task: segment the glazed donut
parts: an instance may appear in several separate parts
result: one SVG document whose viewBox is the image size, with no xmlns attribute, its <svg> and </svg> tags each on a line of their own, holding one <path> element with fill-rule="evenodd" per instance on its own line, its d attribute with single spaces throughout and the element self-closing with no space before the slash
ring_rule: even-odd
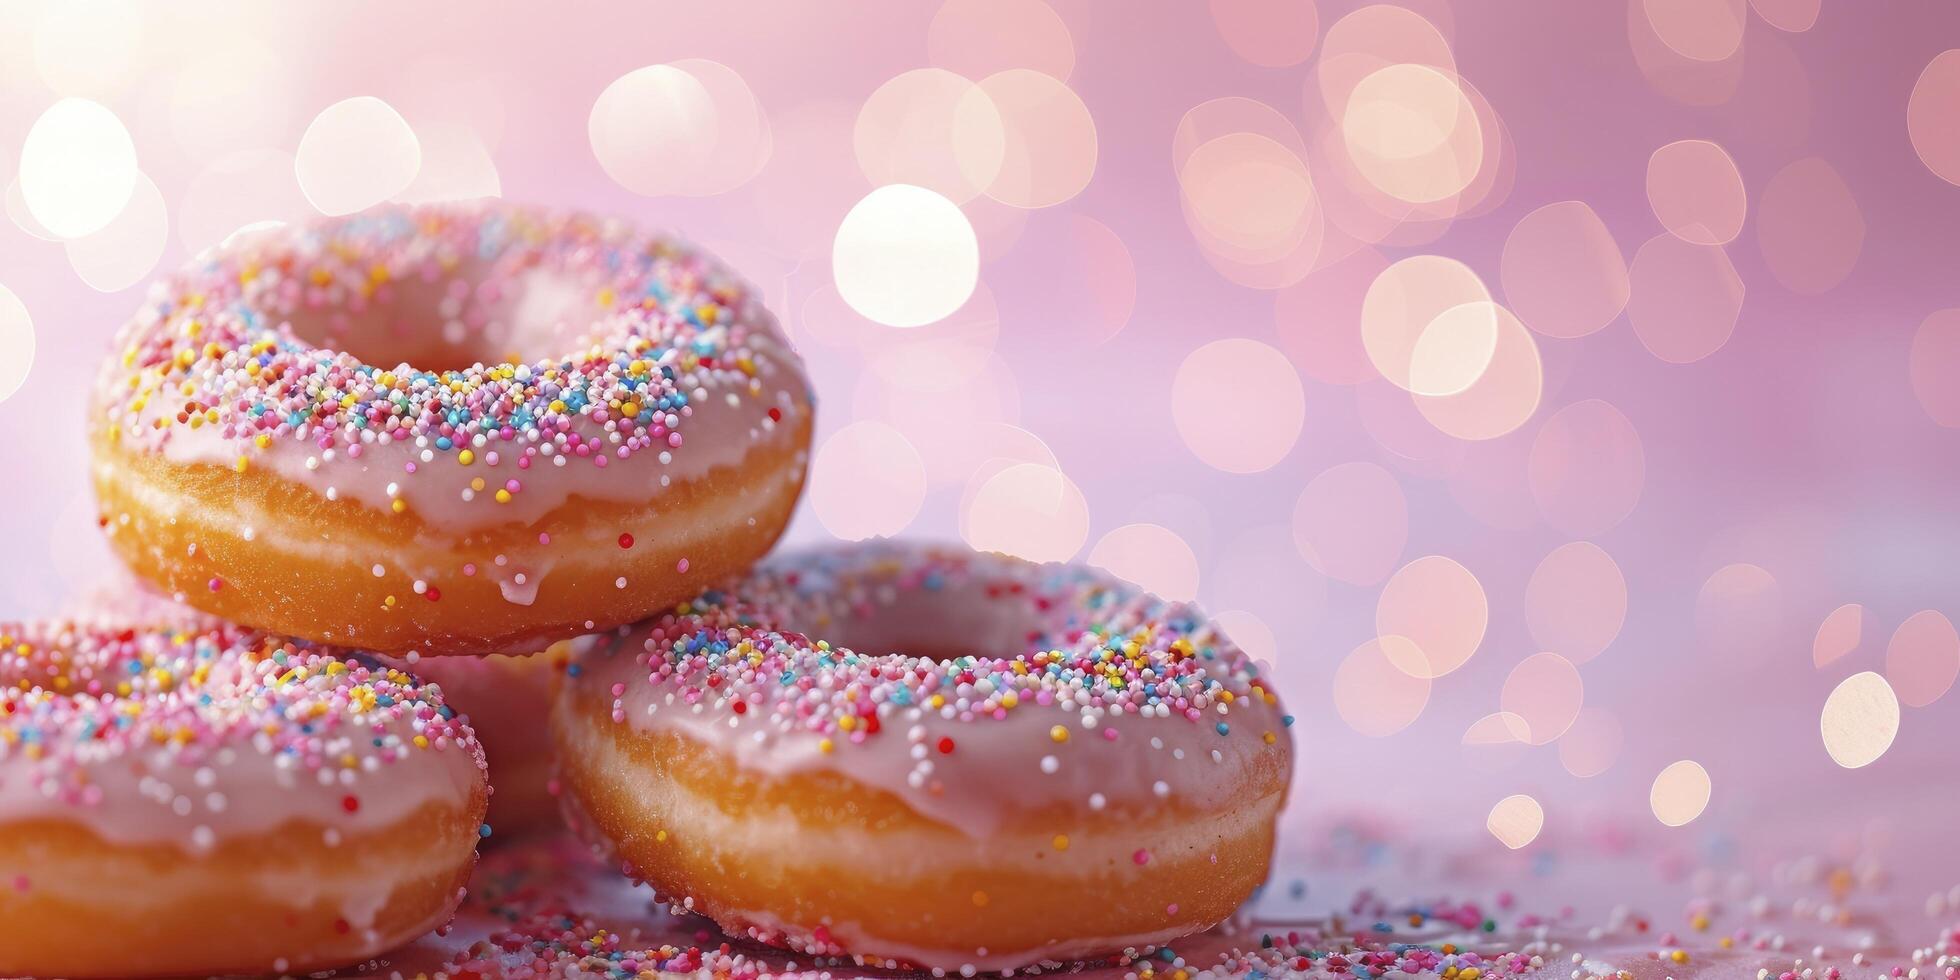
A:
<svg viewBox="0 0 1960 980">
<path fill-rule="evenodd" d="M 366 661 L 216 623 L 191 630 L 71 623 L 0 625 L 0 975 L 115 977 L 313 971 L 358 963 L 444 923 L 455 910 L 473 863 L 487 796 L 483 758 L 474 736 L 429 689 L 409 675 Z"/>
<path fill-rule="evenodd" d="M 431 657 L 404 665 L 406 669 L 439 688 L 444 702 L 460 714 L 482 744 L 489 766 L 490 789 L 488 822 L 495 831 L 485 844 L 502 844 L 541 832 L 565 827 L 555 792 L 548 716 L 554 679 L 564 671 L 570 641 L 564 641 L 543 652 L 526 655 L 492 655 L 480 657 Z"/>
<path fill-rule="evenodd" d="M 773 560 L 747 579 L 575 653 L 552 714 L 566 799 L 582 831 L 678 906 L 706 914 L 731 932 L 818 956 L 852 956 L 862 965 L 991 970 L 1102 956 L 1167 942 L 1223 921 L 1265 880 L 1292 765 L 1288 722 L 1254 664 L 1191 605 L 1165 602 L 1082 566 L 1042 565 L 962 549 L 877 542 Z"/>
<path fill-rule="evenodd" d="M 112 545 L 141 576 L 203 611 L 281 634 L 391 653 L 522 652 L 570 635 L 633 621 L 700 590 L 702 582 L 744 572 L 779 536 L 804 481 L 812 415 L 807 380 L 772 317 L 746 286 L 705 255 L 611 221 L 491 203 L 403 206 L 243 236 L 154 286 L 97 380 L 92 427 L 95 484 Z"/>
</svg>

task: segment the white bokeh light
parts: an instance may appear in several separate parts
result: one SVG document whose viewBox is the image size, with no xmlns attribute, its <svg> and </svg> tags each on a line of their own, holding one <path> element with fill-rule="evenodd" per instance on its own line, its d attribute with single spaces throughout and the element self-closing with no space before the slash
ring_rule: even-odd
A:
<svg viewBox="0 0 1960 980">
<path fill-rule="evenodd" d="M 414 181 L 423 161 L 419 142 L 406 120 L 386 102 L 373 96 L 357 96 L 330 105 L 316 116 L 303 135 L 295 155 L 295 171 L 301 191 L 316 208 L 327 215 L 349 214 L 378 204 L 401 192 Z"/>
<path fill-rule="evenodd" d="M 8 400 L 24 383 L 34 362 L 36 347 L 34 328 L 28 310 L 18 297 L 4 286 L 0 286 L 0 404 Z"/>
<path fill-rule="evenodd" d="M 32 125 L 24 142 L 19 163 L 19 180 L 24 204 L 33 218 L 58 238 L 76 238 L 96 232 L 114 220 L 133 195 L 139 174 L 135 147 L 130 134 L 116 114 L 95 101 L 67 97 L 50 106 Z"/>
<path fill-rule="evenodd" d="M 838 292 L 852 309 L 876 322 L 895 327 L 916 327 L 943 319 L 964 305 L 978 283 L 979 249 L 973 226 L 955 203 L 935 192 L 915 185 L 895 184 L 874 189 L 854 206 L 840 224 L 833 243 L 832 270 Z"/>
</svg>

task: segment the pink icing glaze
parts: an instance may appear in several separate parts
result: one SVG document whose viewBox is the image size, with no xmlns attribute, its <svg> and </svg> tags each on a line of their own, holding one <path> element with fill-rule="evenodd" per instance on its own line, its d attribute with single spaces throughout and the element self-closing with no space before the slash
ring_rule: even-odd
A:
<svg viewBox="0 0 1960 980">
<path fill-rule="evenodd" d="M 244 237 L 155 285 L 96 384 L 97 418 L 123 444 L 179 462 L 263 469 L 334 499 L 351 499 L 382 512 L 409 510 L 443 534 L 537 520 L 574 497 L 626 502 L 656 498 L 666 486 L 739 464 L 756 446 L 786 447 L 811 400 L 800 365 L 772 317 L 746 285 L 709 257 L 671 240 L 586 215 L 475 202 L 385 209 Z"/>
<path fill-rule="evenodd" d="M 925 815 L 982 838 L 1013 814 L 1061 800 L 1092 808 L 1149 804 L 1174 797 L 1212 808 L 1229 804 L 1260 759 L 1291 758 L 1285 718 L 1252 662 L 1191 605 L 1163 601 L 1085 567 L 1035 564 L 961 548 L 876 542 L 774 558 L 749 579 L 599 642 L 576 657 L 566 690 L 609 692 L 614 720 L 644 731 L 677 731 L 735 757 L 741 767 L 770 774 L 825 769 L 894 793 Z"/>
<path fill-rule="evenodd" d="M 187 615 L 173 626 L 130 628 L 108 621 L 0 625 L 0 826 L 35 817 L 74 821 L 112 842 L 168 842 L 196 855 L 231 837 L 270 831 L 296 819 L 320 824 L 330 836 L 389 826 L 432 800 L 463 809 L 484 780 L 484 758 L 475 736 L 442 702 L 439 690 L 377 663 Z"/>
</svg>

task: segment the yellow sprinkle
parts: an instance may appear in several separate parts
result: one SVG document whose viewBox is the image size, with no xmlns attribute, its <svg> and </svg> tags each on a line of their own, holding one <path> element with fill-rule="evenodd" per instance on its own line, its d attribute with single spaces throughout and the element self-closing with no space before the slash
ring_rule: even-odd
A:
<svg viewBox="0 0 1960 980">
<path fill-rule="evenodd" d="M 1061 725 L 1055 725 L 1050 730 L 1049 734 L 1052 741 L 1058 743 L 1064 743 L 1068 741 L 1069 737 L 1069 732 L 1067 728 Z"/>
<path fill-rule="evenodd" d="M 472 490 L 479 492 L 486 488 L 486 481 L 481 477 L 472 478 L 470 485 Z"/>
<path fill-rule="evenodd" d="M 414 744 L 419 748 L 425 749 L 429 747 L 429 739 L 424 735 L 417 734 L 413 740 Z"/>
<path fill-rule="evenodd" d="M 656 837 L 657 842 L 665 843 L 668 838 L 668 832 L 663 829 L 657 832 Z"/>
<path fill-rule="evenodd" d="M 834 749 L 834 744 L 831 739 L 825 738 L 820 741 L 818 745 L 820 751 L 826 754 L 831 753 Z"/>
<path fill-rule="evenodd" d="M 1686 964 L 1689 960 L 1689 955 L 1684 949 L 1676 949 L 1670 953 L 1670 958 L 1674 963 L 1681 964 Z"/>
<path fill-rule="evenodd" d="M 857 717 L 850 715 L 845 715 L 839 719 L 838 723 L 839 727 L 845 731 L 851 731 L 855 729 L 857 725 Z"/>
<path fill-rule="evenodd" d="M 1705 914 L 1697 914 L 1691 919 L 1691 927 L 1697 931 L 1704 931 L 1710 927 L 1710 918 Z"/>
<path fill-rule="evenodd" d="M 407 509 L 406 501 L 400 498 L 396 498 L 391 503 L 391 509 L 394 513 L 399 514 L 404 513 Z"/>
<path fill-rule="evenodd" d="M 395 596 L 391 594 L 385 597 L 383 601 L 385 607 L 392 608 L 395 606 L 397 601 Z"/>
<path fill-rule="evenodd" d="M 1060 851 L 1066 851 L 1069 846 L 1069 839 L 1067 835 L 1062 834 L 1058 834 L 1053 837 L 1052 844 L 1055 850 Z"/>
<path fill-rule="evenodd" d="M 1725 950 L 1733 948 L 1734 942 L 1732 937 L 1724 936 L 1718 941 L 1719 947 Z"/>
<path fill-rule="evenodd" d="M 470 465 L 474 462 L 475 456 L 472 450 L 466 448 L 460 451 L 458 455 L 458 459 L 459 463 L 466 466 Z"/>
<path fill-rule="evenodd" d="M 999 702 L 1003 708 L 1011 709 L 1017 706 L 1019 701 L 1018 694 L 1014 691 L 1010 690 L 1003 693 Z M 934 707 L 939 707 L 939 704 L 935 704 Z"/>
<path fill-rule="evenodd" d="M 507 489 L 499 489 L 494 496 L 497 503 L 504 504 L 508 504 L 513 497 Z"/>
<path fill-rule="evenodd" d="M 241 474 L 246 472 L 249 467 L 249 459 L 244 456 L 239 456 L 234 465 L 234 469 Z"/>
<path fill-rule="evenodd" d="M 1277 739 L 1276 733 L 1268 732 L 1263 735 L 1265 743 L 1270 745 L 1276 743 Z"/>
</svg>

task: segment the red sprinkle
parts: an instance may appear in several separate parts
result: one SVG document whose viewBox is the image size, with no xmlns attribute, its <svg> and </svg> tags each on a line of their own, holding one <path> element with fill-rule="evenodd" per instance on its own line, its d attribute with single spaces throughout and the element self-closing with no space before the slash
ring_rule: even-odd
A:
<svg viewBox="0 0 1960 980">
<path fill-rule="evenodd" d="M 622 533 L 618 539 L 618 544 L 621 549 L 630 549 L 636 541 L 630 533 Z"/>
<path fill-rule="evenodd" d="M 346 812 L 353 813 L 358 811 L 360 805 L 358 798 L 352 795 L 346 795 L 341 802 L 343 808 Z"/>
<path fill-rule="evenodd" d="M 942 754 L 950 754 L 954 751 L 955 743 L 953 739 L 949 737 L 941 737 L 937 743 L 937 749 Z"/>
</svg>

